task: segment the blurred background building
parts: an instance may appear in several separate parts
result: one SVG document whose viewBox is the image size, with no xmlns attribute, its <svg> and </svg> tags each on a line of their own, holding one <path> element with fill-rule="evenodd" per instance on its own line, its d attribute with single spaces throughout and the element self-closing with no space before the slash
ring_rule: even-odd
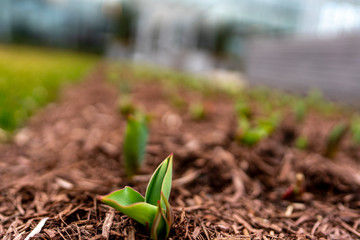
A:
<svg viewBox="0 0 360 240">
<path fill-rule="evenodd" d="M 360 30 L 360 0 L 354 0 L 165 0 L 0 0 L 0 41 L 7 43 L 42 45 L 52 47 L 65 48 L 106 54 L 109 58 L 130 60 L 161 65 L 200 74 L 208 74 L 219 69 L 245 72 L 250 81 L 290 89 L 297 88 L 301 91 L 306 91 L 312 87 L 322 89 L 324 93 L 333 96 L 345 94 L 356 86 L 360 91 L 357 68 L 360 61 L 359 40 L 358 34 Z M 339 91 L 337 86 L 345 82 L 350 84 Z M 334 90 L 324 86 L 324 82 L 334 84 Z"/>
</svg>

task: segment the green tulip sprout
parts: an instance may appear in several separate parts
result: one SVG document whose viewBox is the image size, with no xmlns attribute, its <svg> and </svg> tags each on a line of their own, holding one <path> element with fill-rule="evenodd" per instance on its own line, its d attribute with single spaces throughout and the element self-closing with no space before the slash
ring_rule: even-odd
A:
<svg viewBox="0 0 360 240">
<path fill-rule="evenodd" d="M 300 101 L 300 100 L 293 106 L 293 110 L 295 117 L 295 119 L 298 124 L 303 123 L 304 120 L 307 113 L 307 107 L 304 101 Z"/>
<path fill-rule="evenodd" d="M 249 105 L 242 101 L 238 101 L 235 105 L 235 111 L 238 117 L 242 118 L 246 118 L 248 119 L 250 118 L 252 113 Z"/>
<path fill-rule="evenodd" d="M 295 143 L 295 147 L 299 149 L 303 150 L 307 149 L 309 144 L 308 143 L 308 139 L 304 136 L 300 135 L 296 140 Z"/>
<path fill-rule="evenodd" d="M 148 138 L 147 117 L 142 114 L 138 113 L 134 116 L 129 116 L 127 120 L 127 124 L 124 137 L 123 149 L 125 170 L 128 176 L 132 176 L 138 171 L 142 164 L 144 158 L 146 145 Z"/>
<path fill-rule="evenodd" d="M 360 117 L 356 117 L 352 120 L 350 129 L 351 131 L 352 140 L 356 145 L 360 145 Z"/>
<path fill-rule="evenodd" d="M 253 146 L 262 140 L 271 135 L 279 124 L 281 117 L 280 113 L 276 112 L 271 115 L 270 117 L 257 119 L 257 123 L 254 125 L 252 125 L 249 119 L 243 114 L 238 118 L 238 122 L 236 134 L 235 139 L 239 142 L 249 146 Z"/>
<path fill-rule="evenodd" d="M 343 123 L 338 123 L 340 124 L 335 125 L 330 131 L 327 137 L 326 147 L 325 149 L 324 156 L 328 158 L 334 158 L 339 148 L 341 143 L 345 136 L 348 130 L 348 125 Z"/>
<path fill-rule="evenodd" d="M 204 107 L 203 103 L 199 102 L 194 102 L 196 103 L 192 103 L 189 107 L 189 113 L 192 119 L 199 121 L 200 120 L 204 119 L 206 115 L 205 107 Z"/>
<path fill-rule="evenodd" d="M 121 115 L 125 116 L 126 117 L 130 115 L 135 114 L 136 110 L 136 108 L 134 104 L 131 99 L 131 97 L 127 95 L 122 95 L 124 96 L 119 97 L 117 101 L 117 108 Z"/>
<path fill-rule="evenodd" d="M 150 238 L 154 240 L 162 240 L 166 239 L 170 231 L 171 226 L 173 222 L 173 213 L 170 205 L 168 201 L 171 189 L 172 173 L 172 161 L 173 157 L 172 154 L 164 160 L 158 167 L 153 174 L 147 186 L 145 197 L 144 197 L 138 192 L 130 187 L 126 187 L 120 190 L 111 193 L 105 196 L 100 196 L 99 200 L 107 204 L 130 217 L 147 228 L 150 232 Z"/>
</svg>

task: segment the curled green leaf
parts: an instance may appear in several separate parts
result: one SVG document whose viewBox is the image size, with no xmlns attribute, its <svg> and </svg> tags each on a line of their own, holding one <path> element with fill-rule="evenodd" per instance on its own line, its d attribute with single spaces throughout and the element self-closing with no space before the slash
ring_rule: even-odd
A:
<svg viewBox="0 0 360 240">
<path fill-rule="evenodd" d="M 130 187 L 126 187 L 122 189 L 111 193 L 105 196 L 98 197 L 100 198 L 98 199 L 119 211 L 125 214 L 136 221 L 145 226 L 147 224 L 151 224 L 155 216 L 157 210 L 156 206 L 146 203 L 144 197 L 139 193 Z"/>
</svg>

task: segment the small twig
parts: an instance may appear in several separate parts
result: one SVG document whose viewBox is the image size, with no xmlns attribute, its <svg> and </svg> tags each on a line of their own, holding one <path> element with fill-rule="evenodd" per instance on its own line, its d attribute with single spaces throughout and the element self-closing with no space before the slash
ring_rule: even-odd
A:
<svg viewBox="0 0 360 240">
<path fill-rule="evenodd" d="M 102 236 L 106 238 L 106 239 L 110 239 L 109 238 L 110 229 L 113 223 L 113 219 L 115 214 L 114 209 L 111 208 L 106 214 L 106 215 L 102 229 Z"/>
<path fill-rule="evenodd" d="M 342 227 L 343 227 L 347 230 L 354 234 L 358 237 L 360 237 L 360 233 L 344 222 L 340 219 L 338 219 L 338 221 Z"/>
<path fill-rule="evenodd" d="M 79 226 L 76 224 L 77 229 L 78 233 L 78 239 L 81 240 L 82 240 L 81 236 L 81 232 Z"/>
<path fill-rule="evenodd" d="M 97 207 L 97 200 L 95 196 L 93 199 L 94 211 L 96 220 L 98 220 Z"/>
<path fill-rule="evenodd" d="M 128 230 L 128 236 L 124 238 L 127 240 L 135 240 L 135 229 L 133 227 L 129 227 Z"/>
<path fill-rule="evenodd" d="M 63 234 L 62 234 L 60 229 L 58 228 L 57 230 L 61 237 L 65 240 L 66 240 L 66 239 Z"/>
<path fill-rule="evenodd" d="M 235 169 L 231 171 L 232 177 L 232 179 L 233 185 L 235 189 L 235 193 L 232 198 L 233 203 L 234 202 L 239 201 L 237 200 L 243 196 L 244 196 L 245 190 L 244 182 L 242 180 L 237 170 L 235 170 Z"/>
<path fill-rule="evenodd" d="M 205 226 L 203 222 L 201 220 L 200 224 L 204 232 L 207 239 L 208 240 L 210 240 L 210 238 L 207 231 Z"/>
<path fill-rule="evenodd" d="M 186 184 L 191 182 L 197 178 L 200 174 L 201 171 L 199 169 L 198 171 L 194 171 L 188 174 L 183 177 L 173 180 L 172 184 L 174 188 L 175 187 L 178 187 Z"/>
<path fill-rule="evenodd" d="M 22 239 L 23 235 L 25 232 L 22 232 L 14 238 L 14 240 L 18 240 Z"/>
<path fill-rule="evenodd" d="M 253 233 L 254 232 L 258 231 L 251 226 L 251 225 L 238 215 L 237 214 L 233 214 L 233 217 L 236 221 L 242 225 L 248 230 Z"/>
</svg>

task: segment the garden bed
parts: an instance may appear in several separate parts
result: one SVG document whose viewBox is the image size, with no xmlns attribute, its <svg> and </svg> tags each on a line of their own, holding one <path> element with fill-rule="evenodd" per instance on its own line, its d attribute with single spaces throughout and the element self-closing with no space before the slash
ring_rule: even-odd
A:
<svg viewBox="0 0 360 240">
<path fill-rule="evenodd" d="M 158 164 L 170 154 L 174 153 L 173 184 L 170 201 L 175 213 L 175 220 L 169 236 L 173 239 L 360 239 L 360 182 L 359 165 L 360 149 L 356 147 L 346 138 L 335 158 L 331 160 L 322 156 L 327 132 L 342 117 L 335 114 L 328 118 L 314 112 L 307 115 L 301 129 L 308 138 L 310 147 L 305 151 L 295 148 L 293 133 L 297 131 L 293 120 L 287 111 L 280 125 L 271 136 L 250 147 L 235 141 L 236 123 L 233 98 L 223 94 L 211 94 L 205 98 L 202 93 L 184 88 L 175 89 L 185 103 L 178 107 L 169 101 L 169 88 L 159 82 L 144 81 L 132 83 L 130 93 L 135 104 L 151 115 L 149 142 L 146 149 L 145 163 L 139 175 L 130 180 L 125 177 L 122 159 L 122 143 L 126 120 L 117 111 L 118 88 L 106 81 L 108 73 L 104 66 L 99 66 L 82 84 L 64 89 L 58 102 L 47 107 L 30 119 L 29 123 L 14 135 L 13 141 L 0 145 L 1 158 L 0 163 L 0 236 L 4 239 L 24 239 L 43 218 L 49 217 L 37 239 L 147 239 L 147 234 L 143 227 L 127 217 L 98 201 L 96 197 L 129 185 L 143 194 L 150 176 Z M 293 184 L 297 173 L 302 173 L 305 178 L 305 193 L 285 200 L 281 199 L 287 188 Z M 206 111 L 205 119 L 194 120 L 186 109 L 189 103 L 202 100 Z M 131 80 L 128 75 L 120 75 L 122 79 Z"/>
</svg>

